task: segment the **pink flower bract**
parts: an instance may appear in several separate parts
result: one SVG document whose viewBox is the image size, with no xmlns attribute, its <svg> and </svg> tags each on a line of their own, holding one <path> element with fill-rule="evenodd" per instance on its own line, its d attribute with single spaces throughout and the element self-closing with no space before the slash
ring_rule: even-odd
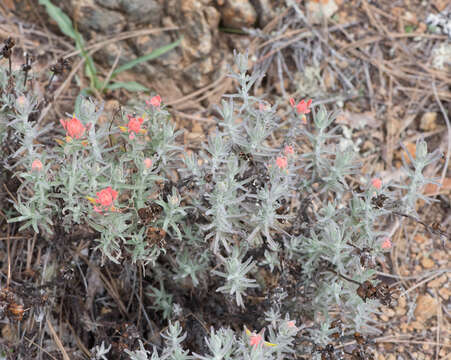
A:
<svg viewBox="0 0 451 360">
<path fill-rule="evenodd" d="M 291 321 L 287 321 L 286 326 L 292 331 L 296 331 L 296 333 L 299 329 L 296 327 L 295 322 L 294 320 L 289 320 Z"/>
<path fill-rule="evenodd" d="M 277 157 L 276 161 L 276 165 L 281 169 L 283 169 L 287 168 L 288 164 L 287 158 L 284 156 L 280 157 Z"/>
<path fill-rule="evenodd" d="M 114 190 L 110 187 L 108 187 L 96 193 L 97 197 L 95 200 L 96 203 L 100 204 L 102 208 L 107 208 L 111 206 L 118 195 L 118 192 Z M 100 212 L 104 209 L 94 206 L 94 210 L 98 212 Z"/>
<path fill-rule="evenodd" d="M 128 130 L 130 135 L 129 136 L 130 139 L 133 139 L 138 132 L 140 132 L 142 123 L 143 123 L 144 119 L 142 118 L 137 118 L 129 116 L 129 121 L 127 125 Z"/>
<path fill-rule="evenodd" d="M 294 151 L 293 146 L 289 145 L 288 145 L 286 146 L 285 146 L 284 150 L 284 154 L 288 156 L 289 155 L 295 154 L 294 153 Z"/>
<path fill-rule="evenodd" d="M 41 171 L 43 167 L 43 166 L 42 162 L 38 159 L 35 159 L 32 163 L 31 167 L 32 171 Z"/>
<path fill-rule="evenodd" d="M 161 99 L 160 95 L 157 95 L 151 98 L 151 99 L 146 101 L 146 104 L 149 106 L 159 107 L 161 103 Z"/>
<path fill-rule="evenodd" d="M 290 104 L 294 107 L 295 107 L 298 114 L 306 114 L 310 113 L 311 109 L 310 108 L 312 101 L 312 99 L 309 99 L 306 103 L 305 100 L 301 100 L 296 106 L 294 99 L 290 99 Z"/>
<path fill-rule="evenodd" d="M 75 116 L 70 119 L 65 119 L 67 120 L 60 119 L 60 122 L 66 131 L 66 135 L 72 138 L 74 138 L 78 139 L 83 136 L 84 133 L 86 129 L 86 128 Z"/>
<path fill-rule="evenodd" d="M 262 333 L 258 334 L 257 335 L 254 331 L 250 336 L 250 345 L 255 347 L 259 345 L 263 340 L 263 338 Z"/>
<path fill-rule="evenodd" d="M 386 237 L 382 240 L 384 240 L 381 246 L 383 250 L 384 249 L 390 249 L 392 247 L 392 243 L 389 237 Z"/>
<path fill-rule="evenodd" d="M 145 158 L 143 162 L 144 162 L 144 165 L 146 169 L 150 169 L 152 166 L 152 160 L 149 158 Z"/>
<path fill-rule="evenodd" d="M 371 181 L 372 186 L 376 188 L 378 190 L 380 190 L 382 186 L 382 180 L 378 178 L 373 178 Z"/>
</svg>

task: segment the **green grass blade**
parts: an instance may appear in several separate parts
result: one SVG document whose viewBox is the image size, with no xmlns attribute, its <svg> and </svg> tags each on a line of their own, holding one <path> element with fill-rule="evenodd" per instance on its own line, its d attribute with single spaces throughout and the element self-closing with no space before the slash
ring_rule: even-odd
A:
<svg viewBox="0 0 451 360">
<path fill-rule="evenodd" d="M 220 31 L 226 33 L 238 34 L 243 35 L 248 35 L 248 33 L 247 33 L 241 29 L 233 28 L 224 27 L 220 27 L 219 30 Z"/>
<path fill-rule="evenodd" d="M 66 35 L 70 37 L 75 40 L 76 38 L 76 32 L 73 27 L 71 19 L 59 8 L 50 2 L 50 0 L 39 0 L 39 4 L 44 5 L 46 8 L 47 12 L 52 19 L 57 23 L 61 31 Z"/>
<path fill-rule="evenodd" d="M 78 31 L 74 28 L 71 20 L 61 9 L 50 2 L 50 0 L 39 0 L 40 5 L 45 5 L 46 10 L 49 15 L 58 25 L 60 29 L 63 33 L 71 38 L 75 41 L 76 47 L 81 53 L 86 62 L 85 73 L 90 80 L 91 87 L 98 88 L 98 82 L 97 73 L 92 57 L 88 55 L 84 49 L 84 41 L 82 37 Z"/>
<path fill-rule="evenodd" d="M 148 88 L 136 82 L 130 81 L 132 82 L 115 82 L 111 84 L 107 85 L 106 89 L 110 90 L 114 90 L 122 88 L 128 91 L 135 92 L 139 92 L 150 91 Z"/>
<path fill-rule="evenodd" d="M 82 89 L 78 95 L 75 101 L 74 109 L 74 113 L 78 119 L 81 113 L 81 106 L 82 100 L 88 97 L 89 97 L 89 90 L 87 89 Z"/>
<path fill-rule="evenodd" d="M 80 50 L 81 54 L 85 60 L 86 65 L 85 66 L 85 72 L 86 76 L 90 79 L 90 86 L 96 89 L 98 89 L 98 84 L 99 82 L 97 76 L 97 71 L 93 60 L 91 56 L 87 54 L 87 53 L 84 48 L 84 41 L 81 35 L 78 31 L 75 31 L 75 35 L 74 39 L 76 43 L 76 47 Z"/>
<path fill-rule="evenodd" d="M 128 70 L 141 63 L 149 61 L 154 59 L 162 55 L 176 47 L 180 45 L 182 38 L 182 37 L 178 39 L 178 40 L 174 42 L 159 48 L 152 52 L 146 55 L 140 57 L 129 62 L 128 62 L 121 66 L 113 72 L 112 77 L 113 77 L 124 71 Z"/>
</svg>

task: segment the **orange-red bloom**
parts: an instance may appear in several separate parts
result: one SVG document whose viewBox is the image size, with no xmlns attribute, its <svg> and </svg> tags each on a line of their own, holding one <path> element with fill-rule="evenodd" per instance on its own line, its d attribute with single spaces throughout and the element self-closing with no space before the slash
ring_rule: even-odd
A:
<svg viewBox="0 0 451 360">
<path fill-rule="evenodd" d="M 382 180 L 378 178 L 373 178 L 371 181 L 372 186 L 376 188 L 378 190 L 380 190 L 382 186 Z"/>
<path fill-rule="evenodd" d="M 86 127 L 74 116 L 70 119 L 65 119 L 67 120 L 60 119 L 60 122 L 66 131 L 66 136 L 78 139 L 83 136 L 84 132 L 86 131 Z"/>
<path fill-rule="evenodd" d="M 95 200 L 95 203 L 100 204 L 100 207 L 94 206 L 95 211 L 100 213 L 109 207 L 112 211 L 114 208 L 112 205 L 113 203 L 116 199 L 118 195 L 118 192 L 114 190 L 110 187 L 108 187 L 96 193 L 97 197 Z"/>
<path fill-rule="evenodd" d="M 142 123 L 143 123 L 144 119 L 142 118 L 137 118 L 131 117 L 129 114 L 129 121 L 127 125 L 128 130 L 130 139 L 134 139 L 135 135 L 136 134 L 140 132 Z"/>
<path fill-rule="evenodd" d="M 161 103 L 161 99 L 160 95 L 157 95 L 153 97 L 149 100 L 146 100 L 146 104 L 149 106 L 159 107 Z"/>
<path fill-rule="evenodd" d="M 43 166 L 42 162 L 38 159 L 35 159 L 32 163 L 31 167 L 32 171 L 41 171 L 43 167 Z"/>
<path fill-rule="evenodd" d="M 296 106 L 295 101 L 292 97 L 290 100 L 290 102 L 291 106 L 296 108 L 297 113 L 302 114 L 306 114 L 310 113 L 311 109 L 310 108 L 312 101 L 312 99 L 309 99 L 306 103 L 305 100 L 301 100 Z"/>
<path fill-rule="evenodd" d="M 263 338 L 262 333 L 258 334 L 257 335 L 254 331 L 250 336 L 250 345 L 255 347 L 259 345 L 263 340 Z"/>
<path fill-rule="evenodd" d="M 296 322 L 292 320 L 287 322 L 287 326 L 290 328 L 296 328 L 295 323 Z"/>
<path fill-rule="evenodd" d="M 288 164 L 287 158 L 284 156 L 280 157 L 277 157 L 276 161 L 276 165 L 281 169 L 283 169 L 287 168 Z"/>
<path fill-rule="evenodd" d="M 286 145 L 284 149 L 284 154 L 288 156 L 289 155 L 293 155 L 294 153 L 294 151 L 293 146 L 289 145 Z"/>
<path fill-rule="evenodd" d="M 392 243 L 389 237 L 385 237 L 383 242 L 381 246 L 383 250 L 384 249 L 390 249 L 392 247 Z"/>
<path fill-rule="evenodd" d="M 299 329 L 300 328 L 296 327 L 295 322 L 294 320 L 289 320 L 291 321 L 287 321 L 286 326 L 289 330 L 289 331 L 293 331 L 297 332 Z"/>
<path fill-rule="evenodd" d="M 259 334 L 256 334 L 255 331 L 251 332 L 245 325 L 244 327 L 245 331 L 247 335 L 249 338 L 250 345 L 255 347 L 262 343 L 266 346 L 276 346 L 276 344 L 265 341 L 264 340 L 264 333 L 265 329 L 262 329 Z"/>
<path fill-rule="evenodd" d="M 152 160 L 149 158 L 145 158 L 143 162 L 144 162 L 144 165 L 146 169 L 150 169 L 152 166 Z"/>
</svg>

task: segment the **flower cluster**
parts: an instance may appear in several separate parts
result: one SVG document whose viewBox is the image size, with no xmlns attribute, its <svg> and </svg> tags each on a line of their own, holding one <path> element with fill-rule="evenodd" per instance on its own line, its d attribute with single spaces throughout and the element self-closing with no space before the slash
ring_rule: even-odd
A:
<svg viewBox="0 0 451 360">
<path fill-rule="evenodd" d="M 276 160 L 276 165 L 281 169 L 286 169 L 288 165 L 288 161 L 286 156 L 278 156 Z"/>
<path fill-rule="evenodd" d="M 129 121 L 128 122 L 126 126 L 126 127 L 121 126 L 120 129 L 125 132 L 129 132 L 129 139 L 132 140 L 135 138 L 136 134 L 145 134 L 146 130 L 141 128 L 142 125 L 144 121 L 143 117 L 136 118 L 129 114 L 130 115 L 127 115 Z"/>
<path fill-rule="evenodd" d="M 312 99 L 309 99 L 306 103 L 305 100 L 301 100 L 297 105 L 293 98 L 290 98 L 289 102 L 292 107 L 295 108 L 296 112 L 301 115 L 301 119 L 305 125 L 307 123 L 307 119 L 305 115 L 311 112 L 311 109 Z"/>
<path fill-rule="evenodd" d="M 146 104 L 149 106 L 158 107 L 160 107 L 162 98 L 158 95 L 157 95 L 153 97 L 149 100 L 146 100 Z"/>
<path fill-rule="evenodd" d="M 118 195 L 118 192 L 114 190 L 110 187 L 108 187 L 96 193 L 97 197 L 94 202 L 100 206 L 94 206 L 94 211 L 99 212 L 97 213 L 102 213 L 107 210 L 109 210 L 114 211 L 115 209 L 113 205 L 113 203 L 116 199 Z"/>
<path fill-rule="evenodd" d="M 382 182 L 381 179 L 377 178 L 373 178 L 371 181 L 372 186 L 376 188 L 378 190 L 380 190 L 382 186 Z"/>
<path fill-rule="evenodd" d="M 66 120 L 61 119 L 60 122 L 65 130 L 66 130 L 66 135 L 69 140 L 68 141 L 72 140 L 73 138 L 78 139 L 80 139 L 84 134 L 87 128 L 83 125 L 81 121 L 74 116 L 70 119 L 66 119 Z"/>
<path fill-rule="evenodd" d="M 41 161 L 42 160 L 36 159 L 32 162 L 32 163 L 31 167 L 32 171 L 41 171 L 43 167 L 43 165 Z"/>
</svg>

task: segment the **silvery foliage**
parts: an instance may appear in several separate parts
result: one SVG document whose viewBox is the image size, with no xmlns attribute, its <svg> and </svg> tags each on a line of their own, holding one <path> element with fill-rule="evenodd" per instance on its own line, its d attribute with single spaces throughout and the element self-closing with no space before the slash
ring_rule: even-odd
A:
<svg viewBox="0 0 451 360">
<path fill-rule="evenodd" d="M 439 153 L 428 153 L 425 140 L 418 140 L 416 158 L 404 165 L 409 181 L 400 186 L 388 181 L 379 190 L 372 187 L 368 177 L 358 193 L 351 188 L 350 179 L 361 173 L 354 147 L 338 151 L 339 129 L 333 125 L 336 114 L 329 114 L 324 107 L 313 107 L 308 124 L 304 126 L 296 113 L 279 119 L 277 106 L 250 94 L 258 75 L 249 75 L 246 55 L 237 54 L 235 58 L 236 71 L 230 75 L 238 84 L 236 93 L 225 96 L 218 110 L 217 129 L 199 151 L 184 155 L 184 168 L 179 160 L 182 148 L 177 143 L 180 132 L 176 131 L 165 108 L 136 108 L 136 113 L 144 114 L 147 133 L 132 141 L 120 129 L 127 121 L 126 112 L 112 123 L 100 121 L 101 104 L 79 97 L 73 114 L 86 126 L 92 124 L 86 135 L 87 143 L 77 140 L 66 142 L 60 126 L 43 126 L 30 115 L 39 110 L 37 97 L 21 88 L 20 72 L 15 73 L 17 99 L 3 91 L 0 110 L 0 141 L 9 154 L 1 160 L 2 181 L 7 171 L 21 180 L 13 212 L 8 208 L 8 222 L 21 222 L 21 229 L 30 228 L 51 240 L 56 221 L 67 233 L 77 224 L 87 225 L 97 233 L 97 248 L 104 258 L 118 263 L 129 255 L 132 262 L 142 265 L 151 264 L 150 270 L 162 281 L 160 289 L 151 288 L 148 295 L 153 299 L 154 309 L 169 319 L 169 327 L 164 336 L 165 348 L 148 352 L 141 343 L 140 350 L 128 353 L 134 359 L 194 359 L 183 346 L 184 335 L 180 323 L 171 321 L 172 294 L 162 285 L 167 281 L 190 282 L 193 287 L 205 289 L 211 279 L 220 283 L 216 290 L 231 297 L 234 303 L 244 309 L 247 295 L 263 291 L 266 284 L 256 281 L 257 270 L 264 266 L 283 277 L 291 271 L 284 264 L 289 261 L 299 268 L 295 284 L 304 291 L 284 298 L 271 313 L 264 314 L 268 320 L 266 345 L 250 347 L 248 334 L 225 329 L 213 330 L 205 341 L 210 352 L 199 356 L 205 359 L 286 359 L 293 353 L 305 353 L 309 350 L 293 344 L 295 333 L 287 333 L 287 319 L 280 314 L 308 314 L 315 325 L 304 329 L 304 338 L 320 346 L 332 342 L 331 309 L 340 311 L 347 331 L 356 330 L 363 333 L 378 333 L 372 316 L 380 305 L 378 300 L 363 301 L 356 293 L 357 284 L 373 278 L 375 270 L 362 264 L 354 249 L 368 249 L 372 259 L 382 254 L 380 239 L 387 234 L 377 226 L 393 209 L 374 207 L 373 200 L 376 195 L 385 195 L 397 210 L 416 217 L 415 202 L 424 198 L 419 189 L 433 181 L 423 176 L 424 168 L 438 159 Z M 149 244 L 145 227 L 137 211 L 153 204 L 160 205 L 161 213 L 150 225 L 163 229 L 170 240 L 166 246 L 158 243 Z M 95 213 L 91 202 L 86 199 L 109 185 L 121 194 L 115 204 L 118 210 L 105 215 Z M 163 250 L 175 253 L 173 268 L 163 267 L 156 261 Z M 304 149 L 300 155 L 283 154 L 287 144 Z M 258 263 L 249 252 L 263 249 L 264 260 Z M 31 171 L 31 164 L 38 158 L 43 164 L 42 171 Z M 287 156 L 287 168 L 280 168 L 275 160 L 282 156 Z M 0 67 L 0 83 L 7 84 L 6 70 Z M 59 146 L 43 148 L 41 144 L 54 143 L 55 139 L 61 139 Z M 153 167 L 147 170 L 143 164 L 145 158 L 152 158 Z M 284 143 L 276 146 L 274 139 L 284 139 Z M 294 211 L 281 212 L 285 204 Z M 351 278 L 352 283 L 337 274 Z"/>
</svg>

